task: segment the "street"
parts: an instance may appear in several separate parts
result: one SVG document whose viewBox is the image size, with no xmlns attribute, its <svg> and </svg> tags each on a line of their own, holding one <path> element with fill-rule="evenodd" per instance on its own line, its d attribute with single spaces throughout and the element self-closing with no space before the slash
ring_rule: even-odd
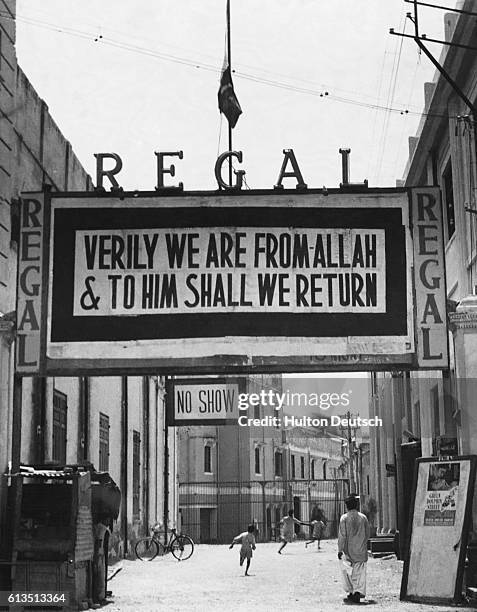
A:
<svg viewBox="0 0 477 612">
<path fill-rule="evenodd" d="M 114 602 L 107 607 L 108 612 L 130 612 L 163 610 L 176 611 L 237 611 L 248 610 L 271 611 L 281 610 L 330 612 L 345 606 L 336 551 L 336 540 L 327 540 L 322 543 L 322 550 L 317 553 L 315 544 L 306 550 L 302 541 L 289 544 L 281 555 L 277 555 L 278 543 L 258 543 L 250 569 L 251 577 L 244 577 L 244 569 L 239 566 L 239 545 L 230 550 L 226 545 L 198 545 L 190 559 L 179 563 L 170 554 L 150 562 L 122 561 L 123 569 L 110 583 Z M 376 610 L 423 612 L 433 610 L 444 612 L 468 609 L 463 607 L 437 606 L 399 601 L 402 563 L 393 557 L 386 559 L 368 559 L 368 592 L 365 602 Z"/>
</svg>

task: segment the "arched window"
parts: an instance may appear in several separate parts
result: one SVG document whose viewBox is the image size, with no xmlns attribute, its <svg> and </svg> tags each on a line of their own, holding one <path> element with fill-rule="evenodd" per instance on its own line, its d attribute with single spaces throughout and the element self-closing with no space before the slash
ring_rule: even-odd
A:
<svg viewBox="0 0 477 612">
<path fill-rule="evenodd" d="M 324 461 L 323 464 L 323 479 L 326 480 L 327 476 L 327 461 Z"/>
<path fill-rule="evenodd" d="M 315 479 L 315 460 L 313 459 L 310 464 L 310 479 L 313 480 Z"/>
</svg>

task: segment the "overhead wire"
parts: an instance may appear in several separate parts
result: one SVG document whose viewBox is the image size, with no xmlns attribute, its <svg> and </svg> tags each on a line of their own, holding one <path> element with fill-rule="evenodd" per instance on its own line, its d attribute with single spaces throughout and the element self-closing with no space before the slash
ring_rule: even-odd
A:
<svg viewBox="0 0 477 612">
<path fill-rule="evenodd" d="M 387 53 L 385 50 L 383 57 L 380 70 L 377 90 L 377 94 L 376 101 L 380 100 L 382 85 L 383 81 L 384 69 L 386 58 Z M 378 117 L 378 109 L 375 109 L 373 116 L 373 120 L 370 141 L 373 142 L 375 134 Z M 368 156 L 366 176 L 370 176 L 371 166 L 373 162 L 372 156 Z"/>
<path fill-rule="evenodd" d="M 396 172 L 398 171 L 397 168 L 398 161 L 400 154 L 401 149 L 403 145 L 403 140 L 408 132 L 404 122 L 401 127 L 401 132 L 399 137 L 397 140 L 398 145 L 396 148 L 396 153 L 393 165 L 394 171 L 394 175 L 397 176 Z M 411 97 L 414 89 L 418 68 L 422 62 L 420 60 L 421 58 L 419 50 L 416 55 L 416 62 L 413 74 L 411 81 L 411 85 L 409 89 L 409 97 Z"/>
<path fill-rule="evenodd" d="M 261 74 L 267 74 L 279 77 L 291 78 L 295 81 L 316 85 L 324 89 L 330 89 L 330 86 L 322 83 L 317 83 L 314 81 L 296 75 L 292 76 L 279 72 L 266 69 L 262 67 L 241 62 L 241 66 L 245 68 L 249 68 Z M 351 94 L 356 94 L 364 98 L 375 99 L 374 95 L 353 90 L 344 89 L 339 87 L 334 86 L 331 88 L 335 91 Z M 111 32 L 120 36 L 125 36 L 131 39 L 131 32 L 126 32 L 115 29 L 99 26 L 100 29 L 104 32 Z M 209 54 L 201 53 L 196 50 L 194 52 L 204 57 L 214 59 L 214 56 Z M 182 50 L 186 50 L 184 47 L 168 43 L 168 45 Z M 97 28 L 98 26 L 93 24 L 90 22 L 83 22 L 91 27 Z M 150 39 L 141 36 L 141 41 L 148 40 L 151 42 L 157 42 Z M 36 13 L 45 15 L 46 13 L 43 11 L 32 10 Z M 34 18 L 27 18 L 34 22 Z M 21 19 L 25 19 L 25 17 L 20 17 Z"/>
<path fill-rule="evenodd" d="M 394 56 L 387 99 L 386 100 L 386 106 L 388 109 L 392 108 L 396 89 L 402 51 L 404 38 L 400 39 L 398 53 Z M 386 148 L 386 143 L 391 111 L 387 110 L 385 113 L 380 141 L 378 149 L 378 154 L 376 176 L 376 183 L 378 183 L 380 178 L 383 160 Z M 405 33 L 406 21 L 406 17 L 404 17 L 400 27 Z"/>
<path fill-rule="evenodd" d="M 90 33 L 63 26 L 58 26 L 45 22 L 16 15 L 16 19 L 34 26 L 96 42 L 100 44 L 175 63 L 219 74 L 221 70 L 215 65 L 179 57 L 175 55 L 158 51 L 119 41 L 108 38 L 103 35 L 95 36 Z M 359 100 L 344 96 L 336 95 L 326 90 L 325 91 L 298 86 L 271 79 L 260 77 L 238 70 L 232 70 L 235 77 L 264 85 L 266 85 L 281 89 L 327 99 L 342 103 L 365 108 L 403 115 L 409 115 L 420 116 L 424 115 L 445 118 L 449 115 L 424 113 L 417 109 L 413 111 L 411 108 L 386 105 Z M 0 16 L 6 14 L 0 10 Z"/>
</svg>

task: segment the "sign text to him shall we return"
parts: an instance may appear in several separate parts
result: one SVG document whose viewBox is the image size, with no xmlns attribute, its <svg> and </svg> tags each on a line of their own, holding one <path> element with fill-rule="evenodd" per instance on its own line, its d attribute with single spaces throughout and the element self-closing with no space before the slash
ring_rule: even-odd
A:
<svg viewBox="0 0 477 612">
<path fill-rule="evenodd" d="M 162 309 L 180 309 L 238 307 L 253 309 L 266 305 L 279 308 L 322 308 L 326 310 L 346 308 L 368 309 L 372 312 L 383 312 L 385 307 L 385 235 L 382 229 L 296 229 L 287 232 L 282 228 L 269 228 L 269 232 L 253 228 L 239 228 L 244 231 L 225 231 L 221 228 L 195 228 L 194 231 L 162 229 L 107 231 L 109 230 L 77 231 L 76 236 L 75 293 L 78 300 L 86 289 L 96 296 L 95 309 L 100 315 L 106 307 L 111 311 L 144 311 Z M 84 310 L 92 310 L 83 299 Z M 76 308 L 76 314 L 81 314 L 81 309 Z"/>
</svg>

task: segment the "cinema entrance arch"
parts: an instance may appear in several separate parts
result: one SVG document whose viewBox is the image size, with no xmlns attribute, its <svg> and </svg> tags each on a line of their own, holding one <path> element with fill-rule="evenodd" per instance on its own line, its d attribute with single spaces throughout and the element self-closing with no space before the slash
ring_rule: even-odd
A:
<svg viewBox="0 0 477 612">
<path fill-rule="evenodd" d="M 267 373 L 433 369 L 447 367 L 445 284 L 439 190 L 427 187 L 414 189 L 310 190 L 279 190 L 236 192 L 183 192 L 175 190 L 149 193 L 40 193 L 23 195 L 18 272 L 16 424 L 21 404 L 18 398 L 22 376 L 98 376 L 154 374 L 183 377 L 222 375 L 224 387 L 205 399 L 209 406 L 225 402 L 231 376 Z M 240 413 L 195 411 L 189 400 L 197 391 L 191 381 L 181 397 L 182 422 L 223 424 L 238 419 Z M 285 511 L 280 494 L 273 507 Z"/>
<path fill-rule="evenodd" d="M 412 189 L 370 189 L 347 193 L 341 190 L 279 190 L 236 192 L 156 193 L 38 193 L 23 196 L 18 274 L 17 374 L 46 376 L 134 374 L 245 374 L 255 372 L 307 372 L 335 370 L 438 369 L 448 365 L 441 207 L 438 188 L 424 187 Z"/>
</svg>

